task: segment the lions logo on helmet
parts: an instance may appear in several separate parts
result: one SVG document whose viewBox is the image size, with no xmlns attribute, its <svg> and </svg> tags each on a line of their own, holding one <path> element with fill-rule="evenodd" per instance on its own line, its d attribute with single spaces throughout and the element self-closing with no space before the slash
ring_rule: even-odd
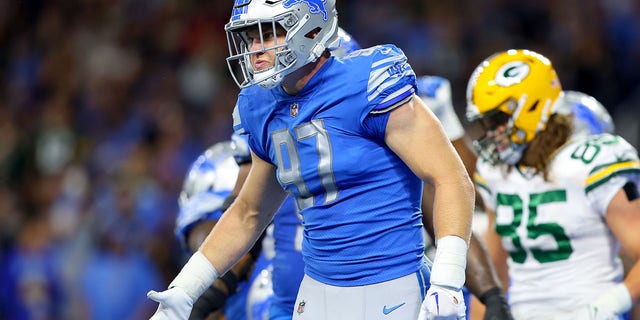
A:
<svg viewBox="0 0 640 320">
<path fill-rule="evenodd" d="M 603 105 L 593 97 L 581 92 L 573 91 L 563 91 L 556 103 L 554 107 L 554 113 L 565 114 L 572 115 L 574 122 L 573 136 L 583 135 L 607 133 L 613 134 L 615 130 L 615 126 L 611 116 Z"/>
<path fill-rule="evenodd" d="M 310 0 L 286 1 L 254 0 L 250 1 L 242 0 L 236 0 L 233 7 L 231 19 L 225 26 L 230 54 L 227 59 L 227 63 L 232 76 L 239 87 L 244 88 L 257 84 L 265 88 L 270 89 L 278 85 L 285 76 L 307 64 L 317 60 L 327 49 L 331 50 L 339 46 L 337 19 L 337 12 L 335 8 L 335 0 Z M 277 29 L 282 28 L 286 33 L 284 42 L 267 47 L 261 38 L 262 44 L 258 50 L 251 51 L 252 42 L 247 36 L 247 30 L 256 27 L 260 34 L 269 30 L 274 35 L 278 34 Z M 254 71 L 251 65 L 250 56 L 272 50 L 276 51 L 275 67 L 258 72 Z M 233 70 L 236 63 L 241 67 L 238 73 Z M 308 37 L 311 33 L 315 33 L 315 37 Z"/>
<path fill-rule="evenodd" d="M 221 208 L 225 199 L 229 195 L 237 180 L 239 169 L 233 157 L 233 153 L 230 141 L 218 143 L 209 148 L 194 161 L 185 177 L 182 190 L 178 199 L 179 209 L 176 221 L 175 234 L 183 247 L 187 249 L 186 237 L 188 232 L 195 223 L 205 220 L 212 220 L 219 219 L 222 213 Z"/>
<path fill-rule="evenodd" d="M 494 132 L 502 126 L 507 139 L 501 139 L 495 135 L 491 137 L 486 136 L 475 141 L 475 147 L 482 158 L 493 163 L 501 161 L 511 164 L 515 164 L 520 159 L 527 144 L 541 131 L 546 129 L 546 125 L 552 112 L 552 107 L 562 91 L 560 82 L 550 61 L 545 57 L 535 52 L 527 50 L 507 50 L 493 55 L 478 65 L 470 78 L 466 91 L 467 105 L 466 118 L 471 122 L 479 122 L 483 125 L 485 130 Z"/>
</svg>

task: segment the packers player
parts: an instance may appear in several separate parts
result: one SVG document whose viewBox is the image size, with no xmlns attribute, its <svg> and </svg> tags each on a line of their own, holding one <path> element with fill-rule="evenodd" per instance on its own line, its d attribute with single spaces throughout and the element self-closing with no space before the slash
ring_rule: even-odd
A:
<svg viewBox="0 0 640 320">
<path fill-rule="evenodd" d="M 636 260 L 625 278 L 618 254 L 621 248 L 637 259 L 640 253 L 640 200 L 638 193 L 640 178 L 640 164 L 637 151 L 620 136 L 607 133 L 595 134 L 573 131 L 575 113 L 563 111 L 562 102 L 567 100 L 551 62 L 541 54 L 527 50 L 509 50 L 492 55 L 481 63 L 472 74 L 467 89 L 467 120 L 481 126 L 483 135 L 475 139 L 474 144 L 480 157 L 477 162 L 475 179 L 489 217 L 491 229 L 487 237 L 487 244 L 496 264 L 508 267 L 508 299 L 515 319 L 621 319 L 640 298 L 640 265 Z"/>
</svg>

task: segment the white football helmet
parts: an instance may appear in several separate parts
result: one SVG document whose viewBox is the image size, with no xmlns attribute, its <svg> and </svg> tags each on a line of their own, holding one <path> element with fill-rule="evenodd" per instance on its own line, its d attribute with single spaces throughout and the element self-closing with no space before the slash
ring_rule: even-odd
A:
<svg viewBox="0 0 640 320">
<path fill-rule="evenodd" d="M 235 0 L 230 20 L 225 26 L 230 54 L 227 59 L 227 63 L 232 76 L 241 89 L 256 84 L 268 89 L 275 87 L 282 81 L 283 77 L 309 63 L 317 60 L 327 48 L 331 50 L 339 46 L 337 12 L 335 8 L 335 0 Z M 250 51 L 251 44 L 247 35 L 247 30 L 257 28 L 261 36 L 266 31 L 272 31 L 275 36 L 277 27 L 283 28 L 286 33 L 284 43 L 277 43 L 271 47 L 265 47 L 263 39 L 261 49 Z M 254 73 L 250 60 L 250 55 L 276 49 L 276 59 L 274 68 Z M 237 62 L 240 66 L 240 70 L 234 71 L 233 65 Z M 313 38 L 310 34 L 318 32 Z"/>
<path fill-rule="evenodd" d="M 615 128 L 612 118 L 604 106 L 597 100 L 593 97 L 581 92 L 573 91 L 563 91 L 553 108 L 555 113 L 572 115 L 574 120 L 574 129 L 573 136 L 606 133 L 614 134 Z"/>
<path fill-rule="evenodd" d="M 187 249 L 186 234 L 197 222 L 212 219 L 219 217 L 223 203 L 234 187 L 238 176 L 239 168 L 234 159 L 230 140 L 216 144 L 209 148 L 192 163 L 183 183 L 183 187 L 178 200 L 179 210 L 176 220 L 175 233 L 183 248 Z"/>
</svg>

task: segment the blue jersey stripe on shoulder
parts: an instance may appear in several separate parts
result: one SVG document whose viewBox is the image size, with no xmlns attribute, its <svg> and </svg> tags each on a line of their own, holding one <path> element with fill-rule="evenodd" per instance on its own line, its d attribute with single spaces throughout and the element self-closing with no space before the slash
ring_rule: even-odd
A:
<svg viewBox="0 0 640 320">
<path fill-rule="evenodd" d="M 412 85 L 407 84 L 402 88 L 386 98 L 373 109 L 371 113 L 383 113 L 393 109 L 401 102 L 408 101 L 408 98 L 414 94 L 414 89 Z"/>
<path fill-rule="evenodd" d="M 406 82 L 405 77 L 414 75 L 413 70 L 411 69 L 405 69 L 400 75 L 396 75 L 392 77 L 380 77 L 379 82 L 381 82 L 380 84 L 376 85 L 374 90 L 368 92 L 368 101 L 372 101 L 374 100 L 387 89 L 395 85 L 401 84 Z M 413 85 L 410 86 L 413 87 Z"/>
<path fill-rule="evenodd" d="M 367 89 L 368 93 L 370 93 L 375 89 L 383 82 L 393 76 L 391 73 L 395 65 L 406 62 L 406 57 L 402 56 L 394 56 L 378 61 L 374 62 L 371 67 Z"/>
<path fill-rule="evenodd" d="M 377 69 L 382 66 L 394 63 L 398 61 L 406 60 L 406 57 L 402 55 L 395 55 L 397 56 L 393 56 L 374 62 L 371 67 L 373 69 Z"/>
</svg>

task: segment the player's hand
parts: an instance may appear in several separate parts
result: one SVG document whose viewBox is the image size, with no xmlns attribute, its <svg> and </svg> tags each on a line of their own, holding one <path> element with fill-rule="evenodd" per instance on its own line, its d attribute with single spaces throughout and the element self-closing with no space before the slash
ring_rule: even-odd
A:
<svg viewBox="0 0 640 320">
<path fill-rule="evenodd" d="M 620 316 L 631 309 L 632 305 L 632 299 L 627 288 L 623 283 L 615 285 L 585 306 L 576 310 L 566 317 L 557 319 L 603 320 L 618 320 Z"/>
<path fill-rule="evenodd" d="M 184 290 L 178 287 L 174 287 L 161 292 L 157 292 L 152 290 L 147 293 L 147 297 L 159 303 L 159 307 L 150 319 L 151 320 L 185 320 L 189 318 L 194 301 Z"/>
<path fill-rule="evenodd" d="M 562 320 L 566 319 L 585 320 L 618 320 L 619 317 L 609 312 L 605 312 L 598 310 L 593 304 L 589 304 L 589 305 L 579 308 L 575 311 L 563 314 L 559 314 L 553 317 L 551 320 Z"/>
<path fill-rule="evenodd" d="M 495 288 L 488 291 L 482 295 L 481 300 L 485 306 L 485 312 L 483 320 L 512 320 L 514 319 L 509 307 L 502 293 L 500 288 Z"/>
<path fill-rule="evenodd" d="M 627 288 L 623 283 L 619 283 L 602 294 L 593 301 L 584 307 L 577 310 L 577 315 L 571 319 L 600 320 L 615 320 L 619 319 L 619 316 L 632 308 L 632 299 Z"/>
<path fill-rule="evenodd" d="M 462 290 L 457 290 L 442 286 L 432 284 L 427 292 L 427 294 L 422 304 L 418 320 L 465 320 L 466 308 L 463 297 Z"/>
<path fill-rule="evenodd" d="M 591 303 L 571 313 L 562 319 L 570 319 L 593 320 L 616 320 L 620 319 L 619 315 L 605 308 L 598 307 L 595 303 Z M 559 316 L 557 319 L 561 319 Z"/>
</svg>

